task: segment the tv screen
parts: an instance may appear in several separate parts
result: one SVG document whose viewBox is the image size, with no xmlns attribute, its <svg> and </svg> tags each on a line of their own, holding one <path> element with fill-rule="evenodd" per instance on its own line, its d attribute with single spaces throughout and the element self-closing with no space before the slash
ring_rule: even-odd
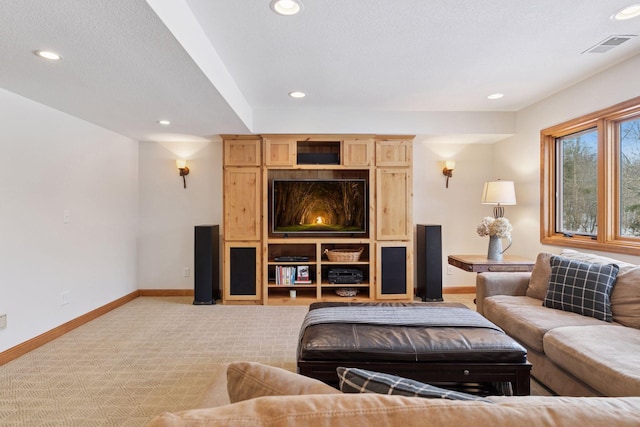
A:
<svg viewBox="0 0 640 427">
<path fill-rule="evenodd" d="M 367 196 L 365 179 L 340 179 L 282 180 L 274 179 L 272 183 L 272 211 L 271 220 L 273 233 L 324 233 L 359 234 L 367 232 Z"/>
</svg>

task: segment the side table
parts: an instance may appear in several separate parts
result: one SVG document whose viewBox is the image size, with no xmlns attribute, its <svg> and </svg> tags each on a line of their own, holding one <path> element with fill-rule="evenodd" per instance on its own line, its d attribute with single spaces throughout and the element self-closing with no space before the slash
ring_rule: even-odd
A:
<svg viewBox="0 0 640 427">
<path fill-rule="evenodd" d="M 485 255 L 448 255 L 448 264 L 452 265 L 465 271 L 478 273 L 489 272 L 532 272 L 535 261 L 523 257 L 511 255 L 505 255 L 501 261 L 491 260 L 487 259 Z"/>
</svg>

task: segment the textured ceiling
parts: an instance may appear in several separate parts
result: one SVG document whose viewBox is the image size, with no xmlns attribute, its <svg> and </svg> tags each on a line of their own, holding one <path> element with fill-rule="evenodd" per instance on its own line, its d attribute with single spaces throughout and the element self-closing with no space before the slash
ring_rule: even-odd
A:
<svg viewBox="0 0 640 427">
<path fill-rule="evenodd" d="M 446 142 L 446 134 L 468 135 L 464 141 L 492 142 L 513 131 L 513 113 L 640 52 L 640 36 L 604 54 L 581 53 L 612 35 L 640 34 L 640 18 L 623 22 L 612 21 L 609 15 L 632 1 L 618 0 L 454 1 L 416 0 L 303 0 L 303 13 L 290 17 L 277 16 L 269 8 L 269 0 L 216 1 L 208 0 L 1 0 L 0 5 L 0 87 L 139 140 L 163 141 L 208 138 L 218 133 L 303 132 L 341 132 L 425 134 Z M 65 59 L 54 64 L 33 56 L 32 50 L 48 48 L 60 52 Z M 303 90 L 308 97 L 297 101 L 286 96 L 291 90 Z M 486 96 L 497 91 L 506 94 L 501 100 L 489 101 Z M 164 129 L 155 122 L 165 117 L 173 123 Z"/>
</svg>

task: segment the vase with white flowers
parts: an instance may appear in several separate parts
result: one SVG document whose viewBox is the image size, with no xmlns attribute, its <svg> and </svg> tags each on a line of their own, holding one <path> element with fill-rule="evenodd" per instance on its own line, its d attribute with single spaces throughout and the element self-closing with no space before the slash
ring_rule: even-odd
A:
<svg viewBox="0 0 640 427">
<path fill-rule="evenodd" d="M 503 253 L 507 251 L 512 244 L 511 235 L 512 227 L 508 219 L 503 217 L 493 218 L 495 217 L 485 217 L 476 229 L 479 236 L 490 236 L 487 259 L 501 261 L 503 258 Z M 508 239 L 508 244 L 506 248 L 502 250 L 502 239 Z"/>
</svg>

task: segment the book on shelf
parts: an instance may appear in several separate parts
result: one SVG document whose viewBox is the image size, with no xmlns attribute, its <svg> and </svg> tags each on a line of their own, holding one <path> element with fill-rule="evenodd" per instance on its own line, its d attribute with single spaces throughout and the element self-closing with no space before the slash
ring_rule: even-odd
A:
<svg viewBox="0 0 640 427">
<path fill-rule="evenodd" d="M 291 266 L 283 266 L 277 265 L 275 268 L 275 277 L 276 285 L 290 286 L 296 284 L 310 284 L 312 283 L 309 272 L 309 265 Z"/>
<path fill-rule="evenodd" d="M 297 273 L 295 282 L 303 284 L 304 283 L 311 283 L 309 272 L 309 266 L 307 265 L 301 265 L 297 266 Z"/>
</svg>

